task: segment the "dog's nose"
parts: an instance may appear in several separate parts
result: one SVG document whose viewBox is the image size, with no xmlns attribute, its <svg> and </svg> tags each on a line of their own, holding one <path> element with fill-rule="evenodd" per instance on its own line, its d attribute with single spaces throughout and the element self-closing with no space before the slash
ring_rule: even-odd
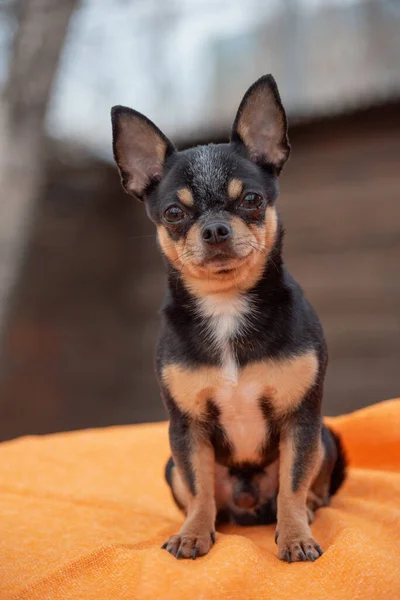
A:
<svg viewBox="0 0 400 600">
<path fill-rule="evenodd" d="M 214 222 L 208 224 L 203 227 L 202 233 L 202 237 L 203 241 L 209 244 L 218 244 L 226 241 L 230 238 L 232 234 L 232 230 L 229 224 L 221 222 Z"/>
</svg>

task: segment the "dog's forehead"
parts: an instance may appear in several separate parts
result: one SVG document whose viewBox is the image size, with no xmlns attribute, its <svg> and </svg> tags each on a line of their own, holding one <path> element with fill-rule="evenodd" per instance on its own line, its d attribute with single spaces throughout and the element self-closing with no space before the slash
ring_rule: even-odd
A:
<svg viewBox="0 0 400 600">
<path fill-rule="evenodd" d="M 181 153 L 178 164 L 180 180 L 185 183 L 192 192 L 197 203 L 208 204 L 209 202 L 214 203 L 226 195 L 226 191 L 230 181 L 234 175 L 237 164 L 235 157 L 225 145 L 209 145 L 205 146 L 199 146 Z"/>
<path fill-rule="evenodd" d="M 195 148 L 188 158 L 187 173 L 190 179 L 194 192 L 200 193 L 205 192 L 220 192 L 227 187 L 229 180 L 235 169 L 235 162 L 227 150 L 218 146 L 210 145 Z"/>
</svg>

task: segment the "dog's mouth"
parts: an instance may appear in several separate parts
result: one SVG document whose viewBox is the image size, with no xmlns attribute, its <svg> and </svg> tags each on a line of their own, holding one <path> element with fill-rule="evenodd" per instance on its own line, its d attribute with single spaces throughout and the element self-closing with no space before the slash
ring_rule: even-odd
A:
<svg viewBox="0 0 400 600">
<path fill-rule="evenodd" d="M 235 254 L 221 252 L 216 254 L 209 258 L 205 258 L 204 265 L 213 267 L 217 269 L 221 268 L 221 269 L 225 268 L 229 269 L 229 265 L 235 262 L 237 262 L 238 258 Z"/>
<path fill-rule="evenodd" d="M 209 258 L 204 260 L 199 266 L 202 268 L 220 275 L 226 275 L 232 273 L 243 265 L 248 257 L 239 257 L 235 255 L 227 255 L 222 253 Z"/>
<path fill-rule="evenodd" d="M 233 272 L 244 264 L 248 259 L 251 251 L 242 256 L 234 251 L 232 250 L 223 250 L 225 251 L 215 252 L 211 255 L 205 256 L 198 266 L 200 267 L 219 274 L 228 274 Z"/>
<path fill-rule="evenodd" d="M 247 244 L 243 244 L 234 246 L 227 244 L 220 248 L 207 248 L 201 247 L 192 249 L 192 257 L 186 257 L 184 264 L 186 268 L 195 278 L 206 279 L 232 280 L 233 281 L 242 276 L 246 266 L 251 264 L 255 251 L 253 247 Z"/>
</svg>

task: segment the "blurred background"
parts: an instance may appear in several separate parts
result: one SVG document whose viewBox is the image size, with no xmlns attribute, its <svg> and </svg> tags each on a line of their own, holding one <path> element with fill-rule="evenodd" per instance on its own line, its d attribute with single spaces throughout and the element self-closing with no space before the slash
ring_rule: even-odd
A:
<svg viewBox="0 0 400 600">
<path fill-rule="evenodd" d="M 400 2 L 393 0 L 59 0 L 0 0 L 0 409 L 0 440 L 28 434 L 165 419 L 153 372 L 153 354 L 165 277 L 151 222 L 147 221 L 143 206 L 122 192 L 111 154 L 110 106 L 123 103 L 145 113 L 181 148 L 195 143 L 226 141 L 239 102 L 250 83 L 269 71 L 276 77 L 289 115 L 292 156 L 282 175 L 279 206 L 287 231 L 285 259 L 318 311 L 327 335 L 330 357 L 324 404 L 325 415 L 350 411 L 400 394 Z"/>
</svg>

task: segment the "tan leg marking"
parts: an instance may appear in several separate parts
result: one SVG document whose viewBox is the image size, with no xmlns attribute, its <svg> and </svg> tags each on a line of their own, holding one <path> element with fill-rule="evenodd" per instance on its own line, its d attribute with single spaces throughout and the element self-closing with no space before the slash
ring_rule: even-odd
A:
<svg viewBox="0 0 400 600">
<path fill-rule="evenodd" d="M 215 463 L 215 493 L 216 507 L 218 510 L 227 507 L 232 501 L 232 479 L 229 473 L 228 467 Z M 174 465 L 172 477 L 172 488 L 175 497 L 181 506 L 185 514 L 187 513 L 188 501 L 188 495 L 187 490 L 175 466 Z M 269 496 L 273 494 L 272 486 L 270 482 L 269 485 L 262 488 L 266 490 L 263 497 Z M 276 490 L 279 483 L 276 481 Z M 260 495 L 262 493 L 260 484 Z M 265 480 L 266 476 L 262 479 Z"/>
<path fill-rule="evenodd" d="M 308 560 L 314 561 L 323 553 L 312 536 L 308 521 L 310 516 L 307 509 L 307 496 L 310 485 L 321 460 L 321 446 L 316 451 L 309 469 L 295 493 L 292 489 L 293 466 L 295 461 L 295 450 L 292 431 L 283 435 L 280 445 L 280 478 L 278 500 L 278 513 L 277 532 L 278 554 L 280 559 L 290 562 Z"/>
<path fill-rule="evenodd" d="M 184 484 L 182 479 L 175 465 L 173 468 L 172 481 L 172 488 L 175 496 L 180 505 L 184 508 L 181 509 L 187 514 L 188 500 L 188 495 L 187 488 Z"/>
<path fill-rule="evenodd" d="M 196 495 L 192 495 L 187 487 L 179 465 L 179 460 L 174 456 L 176 475 L 174 473 L 174 480 L 179 486 L 178 491 L 186 509 L 186 519 L 178 534 L 172 535 L 163 546 L 167 551 L 178 558 L 194 558 L 208 553 L 215 540 L 215 524 L 216 514 L 215 491 L 215 462 L 214 451 L 210 444 L 202 440 L 200 434 L 193 432 L 192 467 L 195 475 Z"/>
<path fill-rule="evenodd" d="M 326 455 L 325 447 L 321 444 L 321 449 L 315 472 L 316 474 L 307 495 L 307 504 L 308 510 L 314 514 L 316 510 L 329 505 L 329 490 L 333 465 L 333 463 Z"/>
</svg>

